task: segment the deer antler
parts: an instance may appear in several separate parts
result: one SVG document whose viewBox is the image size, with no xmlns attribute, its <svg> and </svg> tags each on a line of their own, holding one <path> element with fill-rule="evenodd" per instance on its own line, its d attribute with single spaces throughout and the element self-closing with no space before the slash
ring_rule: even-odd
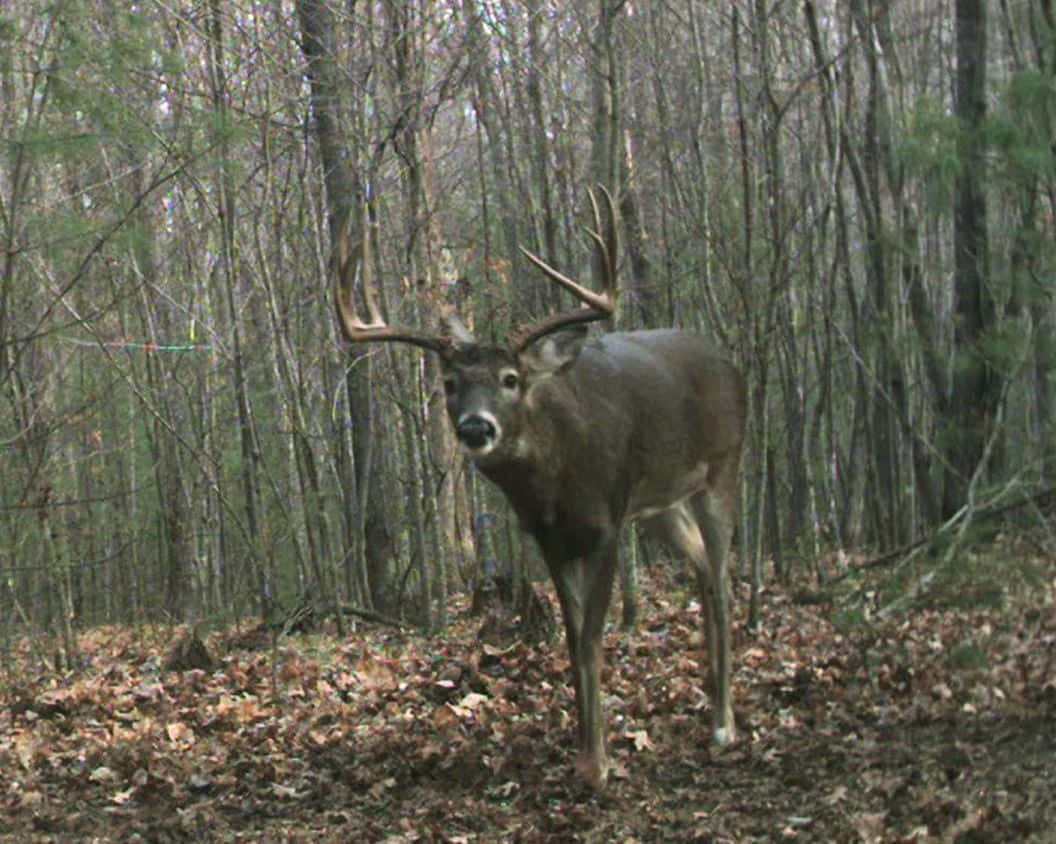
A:
<svg viewBox="0 0 1056 844">
<path fill-rule="evenodd" d="M 600 187 L 605 199 L 607 223 L 602 234 L 601 214 L 593 191 L 588 191 L 593 214 L 595 228 L 586 230 L 596 245 L 602 276 L 602 289 L 600 293 L 585 287 L 562 273 L 522 246 L 520 251 L 549 278 L 567 290 L 583 303 L 585 307 L 557 313 L 536 321 L 516 326 L 509 334 L 509 343 L 514 352 L 520 352 L 537 339 L 567 326 L 608 318 L 615 311 L 616 281 L 615 264 L 617 255 L 618 241 L 615 206 L 611 195 L 605 187 Z"/>
<path fill-rule="evenodd" d="M 452 338 L 439 335 L 426 334 L 387 324 L 377 304 L 368 275 L 369 257 L 369 241 L 365 225 L 362 230 L 361 242 L 355 254 L 350 254 L 348 234 L 343 228 L 337 236 L 334 248 L 334 299 L 338 317 L 344 334 L 349 342 L 355 343 L 379 341 L 404 342 L 435 352 L 441 352 L 449 348 L 453 342 Z M 367 313 L 365 322 L 356 312 L 355 290 L 358 280 Z"/>
</svg>

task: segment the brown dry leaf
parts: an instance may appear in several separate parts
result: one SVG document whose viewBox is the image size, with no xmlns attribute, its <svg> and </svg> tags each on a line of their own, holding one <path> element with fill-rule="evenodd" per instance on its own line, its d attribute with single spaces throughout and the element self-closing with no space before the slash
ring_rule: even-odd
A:
<svg viewBox="0 0 1056 844">
<path fill-rule="evenodd" d="M 823 803 L 832 806 L 846 799 L 848 792 L 847 786 L 843 785 L 839 785 L 828 795 L 823 799 Z"/>
<path fill-rule="evenodd" d="M 117 805 L 126 805 L 131 801 L 135 791 L 135 787 L 132 787 L 127 789 L 118 791 L 112 794 L 109 801 Z"/>
<path fill-rule="evenodd" d="M 852 826 L 861 840 L 867 844 L 884 840 L 886 811 L 859 813 L 852 817 Z"/>
<path fill-rule="evenodd" d="M 99 766 L 91 771 L 89 775 L 89 781 L 99 783 L 112 783 L 118 781 L 118 774 L 113 770 L 106 766 Z"/>
<path fill-rule="evenodd" d="M 14 745 L 16 754 L 23 769 L 28 770 L 32 767 L 34 759 L 38 751 L 38 743 L 30 733 L 21 733 L 15 737 Z"/>
<path fill-rule="evenodd" d="M 169 722 L 165 727 L 165 732 L 170 742 L 175 743 L 193 743 L 195 737 L 193 732 L 189 726 L 182 722 Z"/>
<path fill-rule="evenodd" d="M 633 743 L 635 750 L 639 752 L 646 751 L 651 751 L 655 750 L 654 745 L 649 736 L 647 730 L 640 729 L 627 733 L 627 738 Z"/>
<path fill-rule="evenodd" d="M 490 699 L 486 696 L 475 692 L 471 692 L 464 697 L 459 701 L 459 707 L 464 710 L 471 711 L 478 709 L 481 705 Z"/>
<path fill-rule="evenodd" d="M 457 723 L 461 719 L 457 710 L 450 704 L 444 704 L 436 708 L 433 714 L 432 721 L 435 727 L 441 730 L 446 729 Z"/>
<path fill-rule="evenodd" d="M 373 784 L 368 790 L 371 796 L 376 799 L 380 799 L 386 791 L 393 788 L 396 784 L 396 778 L 388 777 Z"/>
<path fill-rule="evenodd" d="M 356 686 L 362 691 L 383 691 L 395 689 L 397 684 L 396 676 L 391 668 L 386 664 L 365 656 L 357 661 L 353 671 Z"/>
</svg>

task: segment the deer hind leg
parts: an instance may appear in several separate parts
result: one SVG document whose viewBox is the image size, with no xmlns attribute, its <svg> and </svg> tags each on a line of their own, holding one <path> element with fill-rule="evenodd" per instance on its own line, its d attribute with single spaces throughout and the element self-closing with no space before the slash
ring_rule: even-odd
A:
<svg viewBox="0 0 1056 844">
<path fill-rule="evenodd" d="M 575 767 L 587 784 L 594 788 L 601 788 L 607 780 L 609 766 L 605 744 L 606 727 L 600 689 L 604 655 L 602 639 L 605 618 L 611 594 L 617 559 L 616 542 L 615 537 L 605 540 L 597 551 L 581 560 L 551 561 L 549 566 L 557 591 L 565 623 L 578 717 L 578 756 Z"/>
<path fill-rule="evenodd" d="M 690 558 L 697 580 L 709 656 L 705 673 L 705 686 L 712 699 L 715 712 L 713 738 L 720 746 L 732 743 L 736 736 L 732 708 L 730 678 L 729 602 L 730 590 L 725 560 L 731 533 L 729 522 L 719 518 L 709 492 L 699 494 L 694 505 L 684 501 L 655 518 L 653 523 L 673 546 Z"/>
<path fill-rule="evenodd" d="M 699 494 L 696 508 L 707 548 L 707 577 L 702 579 L 698 570 L 702 604 L 707 607 L 709 645 L 716 714 L 714 739 L 718 745 L 732 744 L 736 737 L 735 724 L 732 709 L 730 623 L 731 587 L 727 564 L 727 557 L 733 528 L 732 516 L 724 505 L 724 500 L 715 490 Z"/>
</svg>

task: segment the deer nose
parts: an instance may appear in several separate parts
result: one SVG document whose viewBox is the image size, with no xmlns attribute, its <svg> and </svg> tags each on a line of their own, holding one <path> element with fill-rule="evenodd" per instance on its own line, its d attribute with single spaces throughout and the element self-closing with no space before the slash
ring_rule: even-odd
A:
<svg viewBox="0 0 1056 844">
<path fill-rule="evenodd" d="M 460 419 L 457 426 L 457 436 L 465 445 L 473 449 L 480 449 L 495 438 L 497 431 L 493 421 L 481 415 L 474 414 Z"/>
</svg>

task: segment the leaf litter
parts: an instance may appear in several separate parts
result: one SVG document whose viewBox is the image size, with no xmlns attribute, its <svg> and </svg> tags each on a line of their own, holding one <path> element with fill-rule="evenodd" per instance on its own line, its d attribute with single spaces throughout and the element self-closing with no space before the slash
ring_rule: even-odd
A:
<svg viewBox="0 0 1056 844">
<path fill-rule="evenodd" d="M 736 613 L 735 706 L 741 740 L 722 751 L 709 745 L 710 704 L 700 676 L 701 638 L 695 601 L 666 569 L 644 573 L 639 627 L 632 634 L 609 630 L 604 681 L 613 775 L 602 794 L 590 793 L 573 779 L 574 708 L 563 641 L 491 645 L 477 636 L 482 620 L 468 616 L 468 599 L 454 606 L 458 621 L 436 638 L 361 626 L 341 642 L 324 633 L 282 639 L 275 648 L 245 648 L 239 631 L 217 631 L 208 640 L 215 670 L 165 671 L 163 652 L 172 630 L 108 627 L 81 634 L 78 669 L 59 676 L 40 675 L 27 647 L 14 647 L 0 681 L 0 840 L 9 841 L 622 841 L 948 841 L 1047 840 L 1056 828 L 1056 560 L 1039 561 L 1040 578 L 995 609 L 927 608 L 870 623 L 840 624 L 834 602 L 797 603 L 780 589 L 764 593 L 760 631 L 750 634 Z M 747 587 L 738 587 L 738 610 L 747 606 Z"/>
</svg>

